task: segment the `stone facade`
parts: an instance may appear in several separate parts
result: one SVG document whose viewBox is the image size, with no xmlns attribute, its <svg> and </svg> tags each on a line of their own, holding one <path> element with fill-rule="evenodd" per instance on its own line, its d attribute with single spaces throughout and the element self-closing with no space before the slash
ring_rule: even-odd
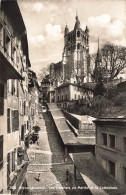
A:
<svg viewBox="0 0 126 195">
<path fill-rule="evenodd" d="M 70 82 L 74 82 L 78 83 L 87 82 L 89 81 L 89 60 L 88 62 L 89 54 L 89 30 L 87 26 L 86 27 L 85 31 L 82 30 L 80 26 L 80 22 L 78 16 L 76 16 L 76 20 L 74 30 L 70 32 L 69 31 L 68 26 L 66 25 L 64 33 L 64 48 L 62 56 L 63 70 L 63 74 L 64 80 L 69 80 Z"/>
</svg>

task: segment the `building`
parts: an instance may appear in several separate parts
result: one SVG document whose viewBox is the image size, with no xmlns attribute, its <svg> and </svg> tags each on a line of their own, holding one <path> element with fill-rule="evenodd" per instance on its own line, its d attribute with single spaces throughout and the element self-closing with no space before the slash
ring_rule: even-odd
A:
<svg viewBox="0 0 126 195">
<path fill-rule="evenodd" d="M 91 104 L 92 98 L 93 98 L 93 94 L 92 90 L 87 89 L 80 85 L 73 83 L 63 83 L 63 84 L 59 86 L 55 89 L 56 91 L 56 101 L 58 106 L 62 108 L 66 108 L 74 106 L 78 101 L 78 104 L 82 103 L 86 105 L 86 106 Z"/>
<path fill-rule="evenodd" d="M 29 101 L 29 128 L 30 132 L 32 131 L 33 127 L 33 126 L 37 125 L 38 120 L 39 116 L 38 118 L 39 110 L 39 86 L 37 80 L 36 74 L 32 71 L 30 69 L 28 75 L 29 79 L 28 91 Z"/>
<path fill-rule="evenodd" d="M 1 104 L 0 113 L 1 111 L 0 120 L 0 193 L 15 193 L 17 194 L 21 185 L 25 185 L 24 178 L 28 164 L 27 159 L 24 158 L 25 151 L 21 144 L 20 135 L 20 123 L 21 119 L 20 110 L 21 109 L 20 104 L 20 98 L 21 96 L 24 102 L 24 91 L 23 87 L 21 93 L 21 89 L 22 86 L 25 81 L 23 77 L 27 77 L 24 72 L 24 68 L 28 69 L 29 65 L 30 67 L 28 52 L 27 38 L 26 29 L 18 6 L 17 1 L 8 1 L 10 0 L 4 1 L 2 0 L 0 3 L 0 96 Z M 27 84 L 25 87 L 27 88 Z"/>
<path fill-rule="evenodd" d="M 49 102 L 49 92 L 51 91 L 50 84 L 50 75 L 49 74 L 45 76 L 42 81 L 40 85 L 41 95 L 41 103 L 45 101 Z M 53 89 L 54 91 L 54 86 Z"/>
<path fill-rule="evenodd" d="M 72 83 L 76 82 L 77 83 L 89 82 L 89 30 L 87 26 L 86 27 L 85 31 L 81 29 L 80 24 L 80 22 L 78 17 L 76 14 L 76 20 L 75 24 L 74 29 L 73 31 L 69 32 L 68 26 L 66 25 L 64 33 L 64 48 L 62 56 L 63 72 L 63 78 L 66 82 L 68 80 Z"/>
<path fill-rule="evenodd" d="M 101 163 L 104 168 L 111 176 L 112 177 L 116 179 L 120 185 L 120 188 L 126 191 L 126 129 L 126 119 L 124 118 L 101 118 L 103 119 L 98 119 L 95 121 L 94 121 L 96 125 L 96 156 L 97 160 Z"/>
</svg>

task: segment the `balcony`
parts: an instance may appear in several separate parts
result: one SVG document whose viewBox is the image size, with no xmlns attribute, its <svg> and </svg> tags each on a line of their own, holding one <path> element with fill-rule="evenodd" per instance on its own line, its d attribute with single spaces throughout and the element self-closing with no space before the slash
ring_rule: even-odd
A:
<svg viewBox="0 0 126 195">
<path fill-rule="evenodd" d="M 10 190 L 11 190 L 12 195 L 13 194 L 17 194 L 18 191 L 20 186 L 22 183 L 25 177 L 26 171 L 27 173 L 28 162 L 24 161 L 20 166 L 18 166 L 17 170 L 13 173 L 12 174 L 14 175 L 10 176 L 14 179 L 12 179 L 8 188 Z"/>
<path fill-rule="evenodd" d="M 14 61 L 10 56 L 7 50 L 6 52 L 4 48 L 1 44 L 0 42 L 0 75 L 1 75 L 3 79 L 18 79 L 23 80 L 22 76 L 20 74 L 17 69 L 17 66 Z"/>
</svg>

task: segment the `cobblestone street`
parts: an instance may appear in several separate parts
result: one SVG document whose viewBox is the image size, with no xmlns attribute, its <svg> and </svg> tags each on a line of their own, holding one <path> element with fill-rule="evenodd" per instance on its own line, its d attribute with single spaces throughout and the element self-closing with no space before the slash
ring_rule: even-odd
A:
<svg viewBox="0 0 126 195">
<path fill-rule="evenodd" d="M 64 155 L 62 141 L 61 141 L 57 131 L 48 112 L 44 114 L 44 120 L 42 119 L 39 120 L 39 125 L 41 129 L 39 133 L 39 147 L 36 143 L 31 145 L 29 149 L 28 150 L 28 154 L 30 162 L 27 173 L 26 177 L 29 191 L 30 191 L 30 194 L 41 194 L 45 195 L 45 194 L 49 195 L 53 194 L 58 195 L 63 194 L 61 195 L 69 194 L 67 195 L 80 194 L 84 194 L 82 189 L 80 192 L 72 188 L 76 185 L 71 181 L 72 180 L 66 181 L 66 169 L 70 169 L 69 170 L 71 174 L 72 175 L 74 167 L 72 162 L 70 158 L 69 157 L 67 163 L 64 162 Z M 38 181 L 38 177 L 39 173 L 41 177 L 40 181 Z"/>
</svg>

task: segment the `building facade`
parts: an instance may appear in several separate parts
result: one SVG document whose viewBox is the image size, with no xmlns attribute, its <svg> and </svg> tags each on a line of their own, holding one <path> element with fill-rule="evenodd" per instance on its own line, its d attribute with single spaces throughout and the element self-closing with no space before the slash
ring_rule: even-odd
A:
<svg viewBox="0 0 126 195">
<path fill-rule="evenodd" d="M 20 110 L 24 108 L 24 104 L 20 105 L 20 98 L 22 98 L 22 102 L 25 102 L 24 91 L 24 87 L 27 91 L 27 83 L 25 86 L 25 80 L 27 72 L 25 76 L 24 69 L 30 67 L 29 61 L 28 50 L 26 29 L 18 6 L 17 1 L 10 2 L 9 0 L 5 1 L 1 1 L 0 4 L 0 79 L 0 84 L 1 104 L 3 100 L 3 104 L 0 109 L 1 110 L 0 123 L 0 166 L 1 164 L 0 171 L 0 193 L 18 193 L 19 187 L 23 182 L 24 176 L 25 175 L 28 163 L 26 159 L 24 159 L 25 148 L 22 147 L 21 142 L 20 135 L 20 131 L 21 123 L 24 122 L 24 117 L 23 113 L 21 114 Z"/>
<path fill-rule="evenodd" d="M 93 92 L 90 90 L 85 89 L 83 86 L 75 84 L 76 83 L 65 83 L 61 85 L 55 89 L 56 91 L 56 101 L 58 106 L 63 108 L 67 108 L 71 106 L 71 107 L 75 105 L 78 101 L 79 105 L 81 103 L 85 104 L 85 106 L 90 105 L 92 101 L 93 96 Z"/>
<path fill-rule="evenodd" d="M 126 129 L 126 119 L 124 118 L 108 118 L 103 119 L 99 119 L 95 121 L 94 121 L 96 125 L 96 156 L 97 160 L 101 163 L 104 168 L 111 176 L 112 177 L 116 179 L 120 185 L 120 189 L 121 188 L 124 190 L 126 190 Z"/>
<path fill-rule="evenodd" d="M 38 120 L 39 116 L 38 118 L 39 110 L 39 86 L 37 80 L 36 74 L 32 71 L 30 69 L 28 74 L 29 82 L 28 88 L 29 104 L 29 112 L 28 110 L 29 114 L 29 131 L 31 132 L 33 128 L 33 126 L 37 125 Z"/>
</svg>

